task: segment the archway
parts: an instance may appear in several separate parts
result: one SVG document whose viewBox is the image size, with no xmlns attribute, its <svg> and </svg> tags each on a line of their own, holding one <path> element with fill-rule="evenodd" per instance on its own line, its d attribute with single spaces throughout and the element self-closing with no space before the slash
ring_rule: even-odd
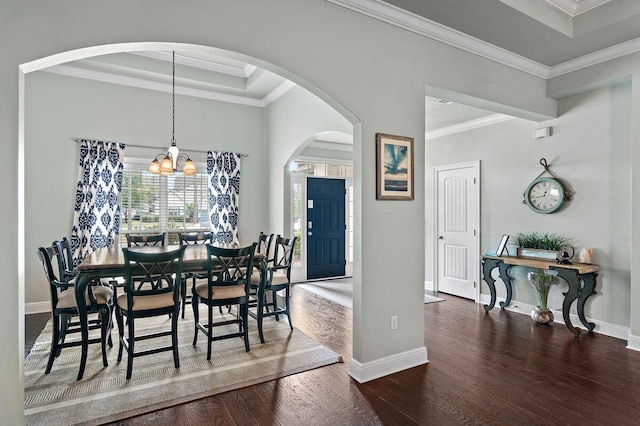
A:
<svg viewBox="0 0 640 426">
<path fill-rule="evenodd" d="M 26 120 L 25 97 L 26 88 L 25 76 L 30 73 L 71 61 L 114 53 L 155 50 L 176 51 L 220 55 L 253 63 L 280 75 L 296 83 L 321 99 L 334 109 L 353 125 L 357 125 L 358 119 L 330 96 L 304 79 L 284 69 L 256 58 L 207 46 L 180 43 L 160 42 L 143 42 L 141 43 L 124 43 L 89 47 L 57 54 L 23 64 L 19 66 L 19 92 L 18 137 L 18 247 L 17 265 L 18 277 L 18 334 L 23 340 L 24 332 L 25 278 L 26 253 L 25 232 L 26 228 L 25 207 L 27 196 L 25 183 L 26 177 L 25 159 L 26 131 Z M 19 343 L 19 376 L 23 377 L 24 349 L 24 343 L 22 339 Z"/>
</svg>

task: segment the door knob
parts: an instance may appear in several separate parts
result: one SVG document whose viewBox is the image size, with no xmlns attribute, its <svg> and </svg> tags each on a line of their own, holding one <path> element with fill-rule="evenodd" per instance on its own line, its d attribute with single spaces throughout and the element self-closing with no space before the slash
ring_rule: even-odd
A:
<svg viewBox="0 0 640 426">
<path fill-rule="evenodd" d="M 443 236 L 439 236 L 438 239 L 440 240 L 444 239 Z"/>
<path fill-rule="evenodd" d="M 310 230 L 308 233 L 308 236 L 312 236 L 312 232 Z"/>
</svg>

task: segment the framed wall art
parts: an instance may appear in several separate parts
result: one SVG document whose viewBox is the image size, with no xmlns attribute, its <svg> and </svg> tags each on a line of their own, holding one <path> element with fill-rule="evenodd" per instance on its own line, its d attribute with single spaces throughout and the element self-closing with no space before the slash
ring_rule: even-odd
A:
<svg viewBox="0 0 640 426">
<path fill-rule="evenodd" d="M 414 200 L 414 165 L 413 138 L 376 133 L 376 169 L 377 185 L 376 198 L 380 200 Z"/>
</svg>

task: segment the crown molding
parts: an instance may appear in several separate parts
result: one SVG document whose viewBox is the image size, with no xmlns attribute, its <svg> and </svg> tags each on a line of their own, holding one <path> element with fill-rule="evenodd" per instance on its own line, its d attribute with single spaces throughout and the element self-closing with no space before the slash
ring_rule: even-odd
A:
<svg viewBox="0 0 640 426">
<path fill-rule="evenodd" d="M 263 98 L 261 106 L 265 107 L 283 95 L 288 91 L 295 86 L 297 85 L 289 80 L 286 80 Z"/>
<path fill-rule="evenodd" d="M 547 78 L 549 71 L 549 67 L 489 43 L 483 41 L 425 18 L 379 0 L 325 0 L 329 2 L 346 8 L 426 37 L 511 67 L 528 73 L 541 78 Z"/>
<path fill-rule="evenodd" d="M 471 130 L 507 121 L 516 118 L 511 116 L 503 114 L 493 114 L 486 117 L 481 118 L 446 127 L 431 131 L 425 132 L 425 140 L 429 140 L 462 132 Z"/>
<path fill-rule="evenodd" d="M 326 0 L 326 1 L 407 30 L 505 65 L 544 79 L 548 79 L 640 51 L 640 38 L 628 41 L 551 67 L 539 63 L 468 35 L 379 0 Z M 580 7 L 595 7 L 600 5 L 589 0 L 582 0 L 586 4 Z"/>
<path fill-rule="evenodd" d="M 566 14 L 573 18 L 579 15 L 595 8 L 609 2 L 611 0 L 545 0 L 546 2 L 560 10 Z"/>
<path fill-rule="evenodd" d="M 143 78 L 130 77 L 99 71 L 85 69 L 68 65 L 57 65 L 41 70 L 50 73 L 86 79 L 132 87 L 157 91 L 171 93 L 172 89 L 171 84 L 151 81 Z M 257 107 L 265 107 L 276 100 L 290 89 L 296 84 L 287 80 L 263 97 L 259 99 L 243 96 L 227 94 L 208 90 L 197 89 L 176 85 L 176 94 L 218 101 Z"/>
<path fill-rule="evenodd" d="M 548 78 L 552 78 L 575 71 L 615 59 L 620 57 L 639 52 L 640 50 L 640 38 L 636 38 L 607 48 L 551 67 Z"/>
<path fill-rule="evenodd" d="M 258 68 L 249 64 L 243 68 L 235 67 L 230 65 L 222 64 L 176 54 L 175 59 L 176 63 L 194 68 L 206 70 L 236 77 L 247 78 Z M 129 52 L 129 54 L 164 61 L 171 63 L 172 61 L 172 57 L 171 53 L 160 51 L 144 51 L 142 52 Z"/>
</svg>

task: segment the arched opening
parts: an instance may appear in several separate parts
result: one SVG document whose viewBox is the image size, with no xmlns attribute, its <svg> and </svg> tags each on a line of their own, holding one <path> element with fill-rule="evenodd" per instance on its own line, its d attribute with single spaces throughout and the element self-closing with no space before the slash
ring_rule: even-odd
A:
<svg viewBox="0 0 640 426">
<path fill-rule="evenodd" d="M 355 117 L 341 105 L 323 91 L 301 78 L 281 68 L 255 58 L 206 46 L 177 43 L 146 43 L 127 43 L 90 47 L 58 54 L 20 65 L 19 70 L 19 119 L 18 158 L 18 291 L 19 304 L 18 334 L 24 337 L 24 321 L 26 294 L 26 274 L 28 258 L 32 257 L 32 247 L 27 244 L 27 231 L 30 219 L 26 207 L 31 200 L 27 187 L 28 181 L 27 175 L 28 153 L 29 149 L 27 119 L 27 76 L 43 69 L 64 64 L 68 62 L 91 58 L 114 53 L 152 51 L 173 51 L 189 53 L 195 55 L 219 55 L 223 57 L 232 58 L 251 63 L 277 74 L 291 81 L 312 94 L 332 108 L 352 125 L 357 123 Z M 22 368 L 24 357 L 24 342 L 20 342 L 20 368 Z M 290 154 L 286 151 L 283 155 L 282 164 L 287 162 Z M 282 187 L 270 189 L 282 191 Z M 70 160 L 69 168 L 74 169 Z M 182 146 L 181 149 L 188 149 L 188 146 Z M 71 137 L 84 135 L 68 135 Z M 34 273 L 40 272 L 38 268 Z"/>
</svg>

